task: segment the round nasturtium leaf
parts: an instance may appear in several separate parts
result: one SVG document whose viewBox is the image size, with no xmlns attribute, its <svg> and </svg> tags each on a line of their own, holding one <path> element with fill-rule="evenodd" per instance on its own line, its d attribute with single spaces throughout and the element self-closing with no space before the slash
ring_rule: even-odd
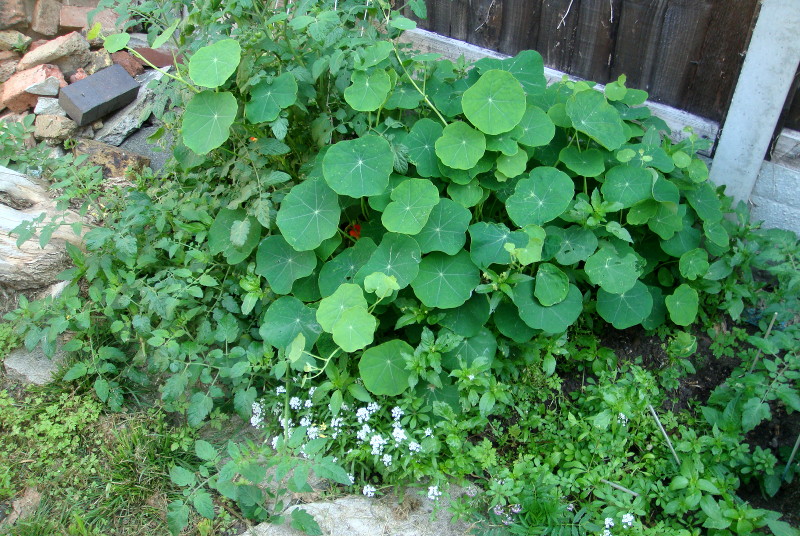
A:
<svg viewBox="0 0 800 536">
<path fill-rule="evenodd" d="M 450 255 L 454 255 L 463 248 L 466 241 L 466 233 L 471 217 L 470 211 L 449 198 L 442 198 L 432 210 L 424 227 L 415 237 L 422 253 L 428 253 L 432 251 L 441 251 Z"/>
<path fill-rule="evenodd" d="M 641 323 L 644 328 L 648 330 L 653 330 L 665 323 L 667 311 L 663 294 L 661 288 L 654 286 L 646 286 L 652 298 L 653 302 L 652 310 L 646 319 L 644 319 Z"/>
<path fill-rule="evenodd" d="M 275 294 L 287 294 L 291 291 L 294 281 L 307 276 L 311 274 L 316 266 L 316 257 L 313 251 L 305 251 L 299 252 L 290 246 L 281 235 L 273 235 L 263 239 L 259 245 L 256 255 L 256 273 L 265 277 Z"/>
<path fill-rule="evenodd" d="M 399 340 L 392 340 L 368 349 L 362 355 L 359 362 L 359 373 L 364 382 L 364 386 L 373 394 L 378 395 L 396 396 L 408 389 L 411 371 L 406 369 L 406 360 L 404 356 L 413 356 L 414 349 L 406 342 Z"/>
<path fill-rule="evenodd" d="M 586 177 L 597 177 L 605 171 L 605 166 L 603 154 L 597 149 L 592 148 L 588 149 L 580 150 L 577 147 L 569 146 L 560 151 L 559 158 L 566 167 L 578 175 Z"/>
<path fill-rule="evenodd" d="M 684 228 L 673 235 L 670 239 L 661 241 L 660 244 L 663 251 L 673 257 L 680 257 L 687 252 L 699 247 L 702 237 L 702 232 L 698 228 L 691 226 L 691 222 L 685 224 Z"/>
<path fill-rule="evenodd" d="M 313 346 L 322 330 L 320 326 L 315 319 L 314 311 L 296 298 L 291 296 L 282 296 L 273 302 L 266 311 L 259 329 L 259 333 L 265 342 L 276 348 L 284 349 L 290 345 L 298 335 L 302 333 L 305 339 L 305 347 L 308 351 Z"/>
<path fill-rule="evenodd" d="M 380 272 L 395 277 L 401 289 L 406 287 L 418 275 L 421 253 L 418 245 L 414 238 L 405 235 L 393 233 L 386 233 L 381 240 L 381 244 L 377 247 L 368 260 L 358 271 L 355 277 L 355 283 L 362 283 L 367 276 L 375 272 Z"/>
<path fill-rule="evenodd" d="M 186 105 L 182 119 L 181 128 L 184 145 L 199 155 L 205 154 L 223 144 L 228 138 L 230 134 L 229 130 L 235 119 L 238 108 L 236 98 L 229 92 L 216 93 L 212 91 L 204 91 L 193 96 Z"/>
<path fill-rule="evenodd" d="M 699 304 L 699 297 L 697 291 L 686 284 L 682 284 L 676 288 L 673 294 L 665 298 L 666 305 L 670 318 L 675 324 L 683 326 L 688 326 L 693 323 L 697 315 Z"/>
<path fill-rule="evenodd" d="M 387 231 L 412 235 L 419 233 L 425 225 L 433 208 L 439 203 L 438 190 L 434 184 L 426 179 L 409 179 L 402 182 L 392 191 L 390 196 L 392 200 L 386 207 L 382 215 L 381 220 Z"/>
<path fill-rule="evenodd" d="M 408 179 L 407 177 L 392 172 L 389 179 L 389 183 L 386 189 L 379 195 L 369 197 L 368 201 L 370 208 L 380 212 L 384 211 L 391 201 L 391 194 L 398 185 Z"/>
<path fill-rule="evenodd" d="M 491 314 L 489 300 L 487 294 L 478 294 L 476 293 L 460 307 L 446 310 L 443 317 L 439 323 L 462 337 L 472 337 L 476 335 L 487 322 Z"/>
<path fill-rule="evenodd" d="M 646 285 L 638 280 L 635 285 L 623 293 L 610 293 L 601 288 L 597 294 L 597 313 L 605 320 L 618 329 L 626 329 L 642 322 L 647 319 L 653 308 L 653 299 Z"/>
<path fill-rule="evenodd" d="M 578 226 L 571 226 L 563 229 L 554 227 L 547 227 L 547 236 L 545 240 L 545 250 L 553 248 L 556 261 L 563 266 L 568 266 L 587 259 L 596 251 L 598 243 L 597 237 L 591 230 Z"/>
<path fill-rule="evenodd" d="M 713 186 L 710 183 L 706 182 L 697 186 L 695 190 L 688 190 L 684 192 L 689 205 L 694 209 L 700 218 L 706 222 L 717 222 L 722 219 L 721 200 Z"/>
<path fill-rule="evenodd" d="M 390 78 L 386 71 L 382 70 L 377 70 L 368 75 L 368 74 L 362 71 L 353 71 L 351 78 L 351 84 L 344 92 L 344 97 L 346 101 L 353 109 L 365 112 L 378 110 L 385 101 L 391 88 L 391 83 Z"/>
<path fill-rule="evenodd" d="M 314 178 L 302 182 L 294 186 L 282 201 L 277 214 L 276 223 L 287 242 L 296 250 L 303 251 L 315 249 L 325 240 L 334 236 L 337 232 L 341 211 L 339 207 L 337 194 L 331 190 L 321 178 Z"/>
<path fill-rule="evenodd" d="M 497 170 L 508 178 L 513 178 L 525 172 L 527 168 L 528 156 L 526 151 L 522 148 L 518 148 L 517 152 L 512 155 L 500 155 L 497 159 Z"/>
<path fill-rule="evenodd" d="M 130 40 L 130 34 L 126 33 L 121 33 L 117 34 L 113 34 L 105 37 L 103 45 L 107 52 L 112 54 L 121 50 L 125 48 L 128 44 Z"/>
<path fill-rule="evenodd" d="M 212 89 L 220 86 L 237 70 L 241 57 L 241 47 L 235 39 L 225 39 L 201 48 L 191 56 L 189 63 L 189 75 L 195 84 Z"/>
<path fill-rule="evenodd" d="M 681 205 L 677 206 L 672 203 L 657 203 L 655 214 L 647 220 L 647 225 L 649 229 L 658 235 L 664 240 L 668 240 L 684 228 L 683 217 L 686 210 L 686 205 Z"/>
<path fill-rule="evenodd" d="M 603 247 L 586 260 L 584 267 L 586 273 L 592 283 L 599 286 L 607 292 L 614 294 L 620 294 L 631 289 L 635 284 L 642 273 L 642 269 L 639 265 L 636 255 L 632 253 L 619 255 L 609 247 Z"/>
<path fill-rule="evenodd" d="M 356 139 L 341 141 L 330 147 L 323 159 L 323 175 L 329 186 L 337 193 L 356 198 L 381 194 L 385 190 L 394 167 L 394 158 L 390 145 L 384 138 L 369 134 Z"/>
<path fill-rule="evenodd" d="M 229 264 L 237 264 L 247 258 L 258 244 L 261 232 L 261 226 L 255 219 L 247 215 L 243 209 L 234 210 L 222 208 L 217 215 L 209 230 L 209 249 L 212 254 L 223 253 Z"/>
<path fill-rule="evenodd" d="M 627 140 L 624 125 L 619 111 L 607 102 L 604 95 L 594 90 L 586 90 L 575 94 L 566 104 L 566 113 L 575 128 L 591 137 L 607 149 L 612 151 L 621 147 Z"/>
<path fill-rule="evenodd" d="M 484 190 L 477 179 L 473 179 L 470 183 L 463 185 L 452 183 L 448 184 L 447 192 L 451 199 L 464 207 L 471 207 L 479 203 L 484 196 Z"/>
<path fill-rule="evenodd" d="M 525 93 L 519 81 L 510 73 L 506 71 L 493 69 L 482 74 L 478 81 L 465 91 L 462 97 L 462 106 L 464 114 L 471 123 L 481 131 L 486 134 L 494 135 L 510 131 L 520 122 L 526 110 L 526 102 Z"/>
<path fill-rule="evenodd" d="M 523 231 L 510 231 L 504 224 L 496 223 L 479 222 L 468 227 L 471 240 L 470 251 L 471 260 L 481 269 L 486 268 L 493 264 L 510 264 L 511 257 L 504 244 L 510 243 L 517 247 L 524 247 L 528 244 L 529 238 Z"/>
<path fill-rule="evenodd" d="M 538 167 L 531 172 L 528 178 L 519 180 L 512 195 L 506 200 L 506 209 L 512 221 L 520 227 L 532 224 L 541 225 L 558 217 L 568 208 L 574 194 L 574 184 L 571 178 L 563 172 L 551 167 Z"/>
<path fill-rule="evenodd" d="M 334 293 L 320 301 L 316 314 L 316 319 L 320 326 L 327 332 L 331 333 L 335 324 L 346 310 L 356 307 L 367 309 L 367 302 L 360 286 L 350 283 L 346 283 L 339 286 Z"/>
<path fill-rule="evenodd" d="M 606 201 L 622 203 L 623 208 L 628 208 L 642 201 L 652 198 L 652 189 L 654 178 L 654 170 L 630 165 L 618 165 L 608 170 L 605 176 L 605 181 L 601 187 L 601 192 Z"/>
<path fill-rule="evenodd" d="M 332 328 L 332 335 L 334 342 L 347 352 L 353 352 L 364 348 L 373 342 L 374 338 L 374 333 L 377 326 L 377 322 L 374 316 L 369 313 L 366 308 L 360 307 L 351 307 L 343 312 Z"/>
<path fill-rule="evenodd" d="M 443 130 L 442 135 L 435 143 L 435 152 L 443 164 L 449 167 L 460 170 L 468 170 L 474 167 L 485 153 L 486 141 L 484 134 L 474 129 L 465 123 L 457 121 L 446 126 Z"/>
<path fill-rule="evenodd" d="M 514 304 L 506 302 L 502 302 L 497 308 L 494 313 L 493 318 L 495 325 L 500 333 L 518 343 L 523 344 L 531 340 L 536 333 L 536 331 L 521 320 L 517 307 Z"/>
<path fill-rule="evenodd" d="M 557 304 L 565 299 L 569 290 L 569 279 L 566 274 L 553 264 L 547 263 L 543 263 L 538 266 L 535 281 L 534 296 L 538 299 L 540 304 L 547 307 Z"/>
<path fill-rule="evenodd" d="M 496 151 L 508 156 L 516 154 L 519 149 L 519 145 L 513 135 L 513 131 L 508 133 L 504 133 L 494 136 L 486 136 L 486 147 L 488 151 Z"/>
<path fill-rule="evenodd" d="M 487 365 L 491 366 L 497 351 L 497 341 L 494 335 L 491 331 L 485 328 L 481 328 L 476 335 L 465 339 L 453 349 L 442 356 L 442 366 L 447 370 L 452 371 L 460 367 L 459 359 L 463 361 L 466 367 L 470 367 L 478 359 L 482 359 L 486 361 Z"/>
<path fill-rule="evenodd" d="M 265 80 L 253 87 L 250 100 L 245 107 L 245 115 L 251 123 L 271 122 L 277 119 L 281 110 L 290 106 L 296 102 L 298 89 L 297 83 L 293 75 L 287 72 L 270 81 Z"/>
<path fill-rule="evenodd" d="M 441 137 L 443 130 L 443 126 L 439 123 L 427 118 L 423 118 L 416 122 L 409 133 L 404 140 L 404 144 L 408 150 L 408 158 L 416 167 L 418 174 L 422 177 L 436 177 L 440 176 L 438 165 L 439 161 L 435 151 L 435 141 Z"/>
<path fill-rule="evenodd" d="M 548 333 L 562 333 L 577 320 L 583 309 L 582 295 L 576 286 L 570 284 L 566 298 L 557 304 L 547 307 L 543 306 L 534 295 L 534 280 L 529 280 L 521 282 L 514 286 L 514 303 L 518 308 L 520 317 L 530 328 L 539 329 Z"/>
<path fill-rule="evenodd" d="M 555 126 L 549 116 L 540 108 L 529 104 L 520 122 L 513 130 L 511 134 L 516 137 L 518 143 L 531 147 L 539 147 L 549 144 L 552 140 L 555 134 Z"/>
<path fill-rule="evenodd" d="M 358 240 L 354 246 L 347 248 L 332 259 L 324 263 L 319 274 L 319 289 L 322 296 L 329 296 L 338 289 L 341 284 L 352 282 L 355 278 L 357 273 L 371 257 L 377 247 L 371 239 L 365 237 Z"/>
<path fill-rule="evenodd" d="M 424 257 L 419 265 L 419 272 L 417 277 L 410 283 L 417 297 L 428 307 L 435 307 L 447 309 L 461 306 L 469 299 L 474 289 L 480 281 L 479 270 L 472 262 L 468 253 L 463 250 L 454 256 L 450 256 L 440 252 L 434 252 Z"/>
</svg>

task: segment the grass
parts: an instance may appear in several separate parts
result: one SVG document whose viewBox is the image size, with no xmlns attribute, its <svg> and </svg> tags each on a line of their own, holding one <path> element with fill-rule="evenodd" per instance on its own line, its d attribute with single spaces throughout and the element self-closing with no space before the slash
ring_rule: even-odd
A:
<svg viewBox="0 0 800 536">
<path fill-rule="evenodd" d="M 45 386 L 20 386 L 9 382 L 0 374 L 0 524 L 0 534 L 19 536 L 63 535 L 84 536 L 168 535 L 165 515 L 168 503 L 181 495 L 170 481 L 169 470 L 174 463 L 193 463 L 194 455 L 190 448 L 196 432 L 186 427 L 172 425 L 166 412 L 157 406 L 146 409 L 130 408 L 121 413 L 109 413 L 91 390 L 54 382 Z M 219 514 L 214 521 L 196 519 L 184 534 L 219 535 L 239 534 L 244 527 L 219 504 Z M 10 528 L 1 521 L 12 511 L 11 504 L 32 487 L 41 493 L 41 502 L 31 516 L 18 520 Z M 4 340 L 5 325 L 0 323 L 0 341 Z M 0 361 L 9 347 L 0 347 Z"/>
</svg>

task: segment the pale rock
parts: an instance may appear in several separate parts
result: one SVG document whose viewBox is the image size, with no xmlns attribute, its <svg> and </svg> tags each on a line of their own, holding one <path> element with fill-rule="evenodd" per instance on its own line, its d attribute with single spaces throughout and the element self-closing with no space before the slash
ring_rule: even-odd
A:
<svg viewBox="0 0 800 536">
<path fill-rule="evenodd" d="M 13 76 L 16 71 L 16 68 L 18 64 L 18 60 L 12 59 L 7 60 L 0 62 L 0 84 L 6 81 Z"/>
<path fill-rule="evenodd" d="M 38 139 L 44 139 L 54 141 L 62 141 L 73 136 L 78 129 L 78 125 L 71 119 L 65 116 L 53 115 L 37 115 L 34 125 L 35 125 L 34 136 Z"/>
<path fill-rule="evenodd" d="M 109 118 L 105 119 L 104 126 L 95 134 L 95 139 L 111 145 L 118 146 L 150 116 L 155 94 L 154 90 L 148 87 L 152 81 L 159 80 L 164 76 L 162 72 L 154 70 L 150 70 L 135 79 L 141 84 L 136 100 Z"/>
<path fill-rule="evenodd" d="M 43 82 L 49 77 L 53 77 L 57 78 L 61 87 L 66 85 L 60 70 L 54 65 L 45 64 L 43 65 L 38 65 L 30 69 L 16 73 L 5 82 L 2 87 L 2 93 L 0 93 L 0 101 L 11 110 L 16 113 L 20 113 L 35 106 L 39 97 L 26 91 L 30 87 Z"/>
<path fill-rule="evenodd" d="M 41 64 L 52 63 L 60 66 L 63 72 L 68 75 L 78 68 L 70 70 L 61 67 L 62 64 L 70 66 L 76 63 L 85 62 L 84 59 L 88 56 L 89 48 L 89 43 L 79 32 L 73 32 L 52 40 L 25 54 L 19 63 L 17 70 L 22 71 Z"/>
<path fill-rule="evenodd" d="M 60 343 L 52 359 L 45 356 L 40 346 L 28 351 L 24 347 L 13 350 L 7 355 L 4 361 L 5 373 L 9 379 L 26 384 L 44 385 L 50 382 L 57 371 L 60 363 L 66 358 Z"/>
<path fill-rule="evenodd" d="M 31 43 L 32 39 L 29 37 L 17 31 L 11 30 L 6 30 L 4 31 L 0 31 L 0 51 L 11 51 L 17 48 L 26 48 Z"/>
<path fill-rule="evenodd" d="M 0 30 L 4 30 L 27 22 L 29 21 L 25 4 L 25 0 L 3 0 L 0 4 Z"/>
<path fill-rule="evenodd" d="M 31 25 L 32 30 L 43 35 L 53 36 L 58 34 L 61 4 L 58 0 L 38 0 L 35 2 Z"/>
<path fill-rule="evenodd" d="M 87 75 L 91 75 L 114 64 L 111 56 L 104 48 L 96 51 L 91 52 L 89 61 L 84 70 Z"/>
<path fill-rule="evenodd" d="M 43 96 L 57 96 L 64 78 L 60 80 L 53 76 L 49 76 L 43 81 L 32 85 L 26 88 L 26 92 L 36 95 Z"/>
<path fill-rule="evenodd" d="M 38 102 L 33 112 L 38 115 L 57 115 L 66 117 L 66 113 L 59 104 L 57 98 L 42 97 L 38 99 Z"/>
</svg>

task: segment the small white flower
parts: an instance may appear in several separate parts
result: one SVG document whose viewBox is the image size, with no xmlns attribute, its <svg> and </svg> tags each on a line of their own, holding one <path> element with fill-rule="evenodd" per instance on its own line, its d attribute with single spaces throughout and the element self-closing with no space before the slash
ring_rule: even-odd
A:
<svg viewBox="0 0 800 536">
<path fill-rule="evenodd" d="M 381 435 L 377 434 L 370 437 L 370 444 L 372 447 L 372 455 L 381 455 L 383 451 L 384 446 L 388 443 L 388 439 L 383 438 Z"/>
<path fill-rule="evenodd" d="M 311 420 L 310 417 L 306 416 L 305 416 L 301 418 L 300 422 L 300 426 L 307 427 L 311 424 Z"/>
<path fill-rule="evenodd" d="M 427 437 L 431 437 L 432 435 L 432 429 L 429 427 L 424 430 L 424 436 Z"/>
<path fill-rule="evenodd" d="M 570 512 L 573 512 L 575 508 L 574 504 L 570 503 L 566 506 L 566 510 Z"/>
<path fill-rule="evenodd" d="M 623 413 L 620 412 L 618 415 L 618 423 L 623 424 L 621 425 L 626 426 L 629 420 L 627 416 Z"/>
<path fill-rule="evenodd" d="M 612 536 L 612 534 L 610 530 L 606 528 L 603 532 L 602 535 L 603 536 Z"/>
<path fill-rule="evenodd" d="M 402 428 L 395 426 L 393 429 L 392 435 L 395 441 L 395 442 L 399 443 L 407 439 L 407 436 L 405 432 Z"/>
<path fill-rule="evenodd" d="M 373 402 L 372 402 L 368 404 L 366 408 L 370 414 L 374 414 L 376 412 L 380 409 L 380 407 L 377 403 Z"/>
<path fill-rule="evenodd" d="M 384 465 L 388 467 L 392 465 L 393 458 L 392 455 L 388 454 L 384 454 L 382 457 L 382 461 Z"/>
<path fill-rule="evenodd" d="M 348 473 L 347 476 L 349 480 L 351 485 L 352 485 L 355 483 L 355 479 L 353 474 L 352 473 Z"/>
<path fill-rule="evenodd" d="M 305 400 L 304 405 L 305 408 L 310 408 L 313 406 L 313 402 L 309 399 L 307 400 Z"/>
<path fill-rule="evenodd" d="M 318 436 L 319 438 L 319 430 L 317 426 L 309 426 L 306 432 L 308 437 L 308 438 L 312 440 L 317 438 Z"/>
<path fill-rule="evenodd" d="M 622 516 L 621 520 L 621 524 L 626 528 L 631 528 L 635 520 L 633 515 L 629 513 L 627 513 Z"/>
<path fill-rule="evenodd" d="M 344 402 L 341 406 L 341 411 L 346 412 L 348 412 L 350 409 L 349 405 L 345 403 Z"/>
<path fill-rule="evenodd" d="M 297 397 L 292 397 L 289 402 L 290 409 L 291 408 L 297 410 L 298 408 L 299 410 L 302 405 L 302 401 Z"/>
<path fill-rule="evenodd" d="M 371 434 L 373 430 L 371 428 L 368 424 L 363 424 L 362 428 L 357 432 L 356 436 L 358 440 L 362 442 L 366 441 L 367 436 Z"/>
<path fill-rule="evenodd" d="M 615 524 L 613 518 L 609 517 L 606 517 L 604 523 L 606 528 L 609 529 L 613 527 L 614 527 Z"/>
<path fill-rule="evenodd" d="M 412 453 L 416 453 L 421 451 L 421 445 L 415 441 L 411 441 L 408 446 L 409 451 Z"/>
<path fill-rule="evenodd" d="M 475 379 L 475 375 L 473 374 L 469 374 L 468 376 L 468 380 L 473 381 Z"/>
<path fill-rule="evenodd" d="M 371 416 L 371 415 L 367 408 L 359 408 L 356 413 L 356 417 L 359 424 L 363 423 L 368 421 Z"/>
<path fill-rule="evenodd" d="M 271 445 L 274 450 L 277 450 L 277 444 L 279 440 L 279 436 L 275 436 L 271 441 Z"/>
<path fill-rule="evenodd" d="M 263 406 L 257 402 L 252 403 L 252 415 L 250 421 L 252 427 L 259 428 L 263 426 Z"/>
<path fill-rule="evenodd" d="M 335 429 L 339 429 L 342 426 L 344 418 L 340 417 L 334 417 L 333 419 L 332 417 L 330 424 L 331 428 Z"/>
<path fill-rule="evenodd" d="M 376 488 L 370 485 L 365 485 L 362 490 L 363 495 L 364 495 L 368 497 L 374 497 L 376 490 Z"/>
<path fill-rule="evenodd" d="M 316 389 L 316 387 L 310 387 L 308 393 L 309 398 L 313 397 L 314 393 Z"/>
<path fill-rule="evenodd" d="M 276 394 L 284 394 L 286 393 L 286 389 L 285 386 L 278 386 L 276 389 Z"/>
<path fill-rule="evenodd" d="M 427 495 L 428 499 L 434 501 L 438 500 L 442 493 L 439 489 L 438 486 L 434 485 L 435 486 L 429 486 Z"/>
<path fill-rule="evenodd" d="M 404 415 L 404 411 L 399 407 L 395 406 L 391 411 L 393 419 L 398 422 L 403 415 Z"/>
</svg>

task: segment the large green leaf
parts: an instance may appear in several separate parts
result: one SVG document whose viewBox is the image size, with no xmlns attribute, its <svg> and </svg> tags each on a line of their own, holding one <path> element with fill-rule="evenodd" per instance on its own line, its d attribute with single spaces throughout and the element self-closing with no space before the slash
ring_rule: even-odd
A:
<svg viewBox="0 0 800 536">
<path fill-rule="evenodd" d="M 385 70 L 375 70 L 369 75 L 362 71 L 353 71 L 351 78 L 351 84 L 344 92 L 344 97 L 347 103 L 354 109 L 359 111 L 366 112 L 378 110 L 386 100 L 391 88 L 391 83 L 390 78 Z"/>
<path fill-rule="evenodd" d="M 527 169 L 527 165 L 529 157 L 526 151 L 519 146 L 515 154 L 509 155 L 502 154 L 497 157 L 497 172 L 502 174 L 505 178 L 513 178 L 524 173 Z"/>
<path fill-rule="evenodd" d="M 337 232 L 341 212 L 339 207 L 337 194 L 331 190 L 323 180 L 319 178 L 306 180 L 294 186 L 281 203 L 276 220 L 277 225 L 287 242 L 294 248 L 299 251 L 315 249 L 325 240 L 334 236 Z"/>
<path fill-rule="evenodd" d="M 290 246 L 282 236 L 274 235 L 261 240 L 256 255 L 256 273 L 265 277 L 275 293 L 280 294 L 287 294 L 291 291 L 294 281 L 307 276 L 311 274 L 315 268 L 317 259 L 313 251 L 307 251 L 299 252 Z"/>
<path fill-rule="evenodd" d="M 531 172 L 529 178 L 519 180 L 512 195 L 506 200 L 506 209 L 512 221 L 520 227 L 532 224 L 541 225 L 558 217 L 568 208 L 574 194 L 574 184 L 571 178 L 563 172 L 551 167 L 538 167 Z"/>
<path fill-rule="evenodd" d="M 480 281 L 479 270 L 472 262 L 467 252 L 462 250 L 453 257 L 440 252 L 436 252 L 426 255 L 419 264 L 419 272 L 417 277 L 410 283 L 416 295 L 426 306 L 447 309 L 461 306 L 469 299 L 474 289 Z"/>
<path fill-rule="evenodd" d="M 568 146 L 560 151 L 559 158 L 566 167 L 578 175 L 586 177 L 595 177 L 601 175 L 605 170 L 604 158 L 603 153 L 596 149 L 587 149 L 581 150 L 576 147 Z"/>
<path fill-rule="evenodd" d="M 708 271 L 710 265 L 707 251 L 700 248 L 696 248 L 685 253 L 680 257 L 679 266 L 680 274 L 690 280 L 694 280 L 705 275 Z"/>
<path fill-rule="evenodd" d="M 449 198 L 442 198 L 432 211 L 424 227 L 415 237 L 422 253 L 428 253 L 432 251 L 441 251 L 450 255 L 454 255 L 463 248 L 466 240 L 466 232 L 471 216 L 470 211 Z"/>
<path fill-rule="evenodd" d="M 409 133 L 405 138 L 403 143 L 407 147 L 409 161 L 413 163 L 416 167 L 418 174 L 423 177 L 432 177 L 440 175 L 438 167 L 439 161 L 435 151 L 435 141 L 441 137 L 443 130 L 443 126 L 435 121 L 427 118 L 423 118 L 416 122 Z"/>
<path fill-rule="evenodd" d="M 519 143 L 531 147 L 537 147 L 549 144 L 552 140 L 555 134 L 555 127 L 549 116 L 540 108 L 529 104 L 519 124 L 513 129 L 511 133 Z"/>
<path fill-rule="evenodd" d="M 483 359 L 491 366 L 497 350 L 497 342 L 495 337 L 489 329 L 481 328 L 476 335 L 465 339 L 452 350 L 446 353 L 442 357 L 442 366 L 447 370 L 454 370 L 459 367 L 459 359 L 464 361 L 465 367 L 470 367 L 476 359 Z"/>
<path fill-rule="evenodd" d="M 377 324 L 375 317 L 370 314 L 365 307 L 357 306 L 343 311 L 337 321 L 333 324 L 332 331 L 333 340 L 337 344 L 346 352 L 353 352 L 364 348 L 373 342 L 374 334 Z"/>
<path fill-rule="evenodd" d="M 547 307 L 543 306 L 534 295 L 534 280 L 529 280 L 518 283 L 514 288 L 514 304 L 518 307 L 520 318 L 531 328 L 538 329 L 548 333 L 559 333 L 563 332 L 578 319 L 583 309 L 583 305 L 581 292 L 574 285 L 570 285 L 566 298 L 557 304 Z"/>
<path fill-rule="evenodd" d="M 409 388 L 409 379 L 411 372 L 406 369 L 406 362 L 404 355 L 413 356 L 414 349 L 408 344 L 400 340 L 392 340 L 368 349 L 363 353 L 359 362 L 359 373 L 364 382 L 364 386 L 371 392 L 376 395 L 397 396 Z"/>
<path fill-rule="evenodd" d="M 677 232 L 681 231 L 684 228 L 683 217 L 686 212 L 686 205 L 677 206 L 672 203 L 657 203 L 655 214 L 647 220 L 647 225 L 649 229 L 665 240 L 670 239 Z"/>
<path fill-rule="evenodd" d="M 677 325 L 688 326 L 693 323 L 697 315 L 699 304 L 699 297 L 697 291 L 686 284 L 682 284 L 675 290 L 673 294 L 665 297 L 666 306 L 669 312 L 670 319 Z"/>
<path fill-rule="evenodd" d="M 193 96 L 186 106 L 182 118 L 181 130 L 184 144 L 197 154 L 205 154 L 223 144 L 230 135 L 229 130 L 235 119 L 238 108 L 236 98 L 229 92 L 216 93 L 212 91 L 204 91 Z"/>
<path fill-rule="evenodd" d="M 494 135 L 510 131 L 520 122 L 526 110 L 526 103 L 525 94 L 520 83 L 511 73 L 501 70 L 489 70 L 482 74 L 478 81 L 465 91 L 462 97 L 462 106 L 464 114 L 474 126 L 486 134 Z"/>
<path fill-rule="evenodd" d="M 361 238 L 353 246 L 346 249 L 332 259 L 324 263 L 319 274 L 319 289 L 322 296 L 329 296 L 342 284 L 354 281 L 357 273 L 366 263 L 375 251 L 377 247 L 370 238 Z"/>
<path fill-rule="evenodd" d="M 442 135 L 435 141 L 435 152 L 443 164 L 449 167 L 460 170 L 468 170 L 474 167 L 485 153 L 486 141 L 484 134 L 474 129 L 465 123 L 458 121 L 448 124 L 443 130 Z"/>
<path fill-rule="evenodd" d="M 566 274 L 553 264 L 547 263 L 542 263 L 538 267 L 535 279 L 534 295 L 542 306 L 548 307 L 561 302 L 566 298 L 569 290 L 569 279 Z"/>
<path fill-rule="evenodd" d="M 529 241 L 528 235 L 521 231 L 510 231 L 504 224 L 496 223 L 479 222 L 468 227 L 471 241 L 470 250 L 470 256 L 473 262 L 481 269 L 486 268 L 493 264 L 510 264 L 511 257 L 504 244 L 510 243 L 517 247 L 526 247 Z"/>
<path fill-rule="evenodd" d="M 283 349 L 287 348 L 300 333 L 305 337 L 305 350 L 310 350 L 323 330 L 315 319 L 315 312 L 293 296 L 282 296 L 273 302 L 264 314 L 259 333 L 265 342 L 276 348 Z"/>
<path fill-rule="evenodd" d="M 189 75 L 195 84 L 212 89 L 221 86 L 237 70 L 241 57 L 241 47 L 235 39 L 225 39 L 203 47 L 193 54 L 189 62 Z"/>
<path fill-rule="evenodd" d="M 389 144 L 384 138 L 369 134 L 356 139 L 338 142 L 327 151 L 323 159 L 323 174 L 326 181 L 335 192 L 355 198 L 381 194 L 387 186 L 394 166 L 394 155 Z"/>
<path fill-rule="evenodd" d="M 253 87 L 250 100 L 245 107 L 245 113 L 249 121 L 253 123 L 271 122 L 277 119 L 281 110 L 290 106 L 296 102 L 298 86 L 294 76 L 287 72 L 271 80 L 265 80 Z"/>
<path fill-rule="evenodd" d="M 721 220 L 723 215 L 721 209 L 721 200 L 713 186 L 710 183 L 706 182 L 697 186 L 695 190 L 689 190 L 684 192 L 688 202 L 697 213 L 700 218 L 706 222 L 717 222 Z"/>
<path fill-rule="evenodd" d="M 401 289 L 406 287 L 418 274 L 421 254 L 418 244 L 414 239 L 408 236 L 394 233 L 386 233 L 377 249 L 373 252 L 370 258 L 358 271 L 354 282 L 361 283 L 370 273 L 379 272 L 395 277 Z"/>
<path fill-rule="evenodd" d="M 587 275 L 592 283 L 598 285 L 607 292 L 614 294 L 620 294 L 631 289 L 635 284 L 642 273 L 642 269 L 635 254 L 631 253 L 619 255 L 609 247 L 603 247 L 587 259 L 584 268 Z"/>
<path fill-rule="evenodd" d="M 545 253 L 544 257 L 548 259 L 553 255 L 559 264 L 568 266 L 587 259 L 596 251 L 598 243 L 597 236 L 589 229 L 577 226 L 572 226 L 565 228 L 553 227 L 546 227 Z"/>
<path fill-rule="evenodd" d="M 327 332 L 332 333 L 333 327 L 338 321 L 346 310 L 356 307 L 367 309 L 367 302 L 360 286 L 354 284 L 346 283 L 339 286 L 334 293 L 320 301 L 316 314 L 316 319 L 320 326 Z"/>
<path fill-rule="evenodd" d="M 474 294 L 466 303 L 459 307 L 446 310 L 444 315 L 440 321 L 441 325 L 446 327 L 458 335 L 465 337 L 474 337 L 486 323 L 491 315 L 489 300 L 487 294 Z"/>
<path fill-rule="evenodd" d="M 654 174 L 653 170 L 629 165 L 620 165 L 609 169 L 605 176 L 605 181 L 601 187 L 601 191 L 606 201 L 617 202 L 621 203 L 625 209 L 651 197 Z"/>
<path fill-rule="evenodd" d="M 531 340 L 537 332 L 523 321 L 520 317 L 517 307 L 513 303 L 503 302 L 497 308 L 494 313 L 493 318 L 496 327 L 500 333 L 518 343 L 523 344 Z"/>
<path fill-rule="evenodd" d="M 212 254 L 223 253 L 230 264 L 238 264 L 248 257 L 258 243 L 261 231 L 261 225 L 253 218 L 247 215 L 243 209 L 233 210 L 222 208 L 217 215 L 209 230 L 209 249 Z"/>
<path fill-rule="evenodd" d="M 393 232 L 414 235 L 420 232 L 427 222 L 432 210 L 439 202 L 438 190 L 434 184 L 426 179 L 409 179 L 400 183 L 392 192 L 390 196 L 392 200 L 385 209 L 380 220 L 388 231 Z"/>
<path fill-rule="evenodd" d="M 627 140 L 623 122 L 618 111 L 606 101 L 604 95 L 593 90 L 587 90 L 578 93 L 566 102 L 566 112 L 576 129 L 588 135 L 594 139 L 608 150 L 615 150 L 622 146 Z"/>
<path fill-rule="evenodd" d="M 513 57 L 500 60 L 495 58 L 483 58 L 475 62 L 475 68 L 482 73 L 492 69 L 500 69 L 510 72 L 522 85 L 527 94 L 532 95 L 541 93 L 546 88 L 546 79 L 544 75 L 544 65 L 542 56 L 537 52 L 533 50 L 524 50 Z"/>
<path fill-rule="evenodd" d="M 626 329 L 642 322 L 650 315 L 653 305 L 653 299 L 647 287 L 642 283 L 637 281 L 634 286 L 622 293 L 610 293 L 600 288 L 597 294 L 597 313 L 605 320 L 609 322 L 617 329 Z"/>
</svg>

